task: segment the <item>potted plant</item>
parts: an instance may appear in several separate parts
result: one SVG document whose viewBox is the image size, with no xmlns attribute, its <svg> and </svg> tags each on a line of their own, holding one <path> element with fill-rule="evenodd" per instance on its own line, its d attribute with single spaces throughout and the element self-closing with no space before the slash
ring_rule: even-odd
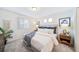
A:
<svg viewBox="0 0 79 59">
<path fill-rule="evenodd" d="M 4 38 L 4 42 L 6 45 L 7 39 L 8 38 L 12 38 L 12 36 L 11 36 L 13 32 L 12 30 L 6 30 L 0 27 L 0 31 Z"/>
</svg>

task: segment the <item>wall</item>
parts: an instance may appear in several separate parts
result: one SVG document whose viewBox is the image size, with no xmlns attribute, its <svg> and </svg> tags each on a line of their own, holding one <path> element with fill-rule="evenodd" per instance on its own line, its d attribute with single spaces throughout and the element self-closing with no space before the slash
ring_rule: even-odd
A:
<svg viewBox="0 0 79 59">
<path fill-rule="evenodd" d="M 22 14 L 14 13 L 14 12 L 11 12 L 7 10 L 4 10 L 4 9 L 0 9 L 0 16 L 2 19 L 4 21 L 3 24 L 5 24 L 5 29 L 8 26 L 6 25 L 7 23 L 10 23 L 8 24 L 9 25 L 9 29 L 12 29 L 15 32 L 13 33 L 13 37 L 14 39 L 20 39 L 23 38 L 24 34 L 33 31 L 32 22 L 33 22 L 34 18 L 28 16 L 25 16 L 25 15 L 21 15 Z M 18 26 L 17 26 L 18 24 L 17 23 L 19 19 L 18 18 L 23 17 L 23 18 L 26 18 L 26 20 L 29 20 L 30 25 L 28 29 L 19 29 Z M 3 23 L 0 21 L 0 24 Z M 5 24 L 6 23 L 6 24 Z"/>
<path fill-rule="evenodd" d="M 73 22 L 71 22 L 73 25 L 75 14 L 74 16 L 75 12 L 75 8 L 72 8 L 72 9 L 62 12 L 53 14 L 43 17 L 39 18 L 38 20 L 41 22 L 43 22 L 44 19 L 47 19 L 52 18 L 53 20 L 52 24 L 59 24 L 59 18 L 71 17 L 71 21 Z"/>
<path fill-rule="evenodd" d="M 79 53 L 79 8 L 77 8 L 76 11 L 77 15 L 76 13 L 76 20 L 77 18 L 76 23 L 76 34 L 77 32 L 76 37 L 77 37 L 76 42 L 76 51 L 78 51 Z"/>
<path fill-rule="evenodd" d="M 0 16 L 0 27 L 3 27 L 3 20 Z"/>
<path fill-rule="evenodd" d="M 0 27 L 3 27 L 3 20 L 0 16 Z M 1 31 L 0 34 L 2 33 Z"/>
</svg>

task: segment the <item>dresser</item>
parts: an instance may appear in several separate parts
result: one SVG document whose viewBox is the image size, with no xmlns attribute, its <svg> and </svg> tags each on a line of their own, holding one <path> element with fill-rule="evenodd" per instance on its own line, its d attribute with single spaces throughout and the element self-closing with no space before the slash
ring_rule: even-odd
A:
<svg viewBox="0 0 79 59">
<path fill-rule="evenodd" d="M 65 44 L 69 46 L 72 46 L 72 42 L 71 37 L 69 34 L 68 36 L 62 33 L 60 34 L 59 35 L 58 41 L 61 43 Z"/>
</svg>

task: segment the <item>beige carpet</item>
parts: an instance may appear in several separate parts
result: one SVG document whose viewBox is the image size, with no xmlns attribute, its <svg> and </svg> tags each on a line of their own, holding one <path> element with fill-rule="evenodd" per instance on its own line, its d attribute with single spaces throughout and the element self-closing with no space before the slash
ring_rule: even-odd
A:
<svg viewBox="0 0 79 59">
<path fill-rule="evenodd" d="M 73 48 L 72 48 L 67 45 L 63 44 L 59 44 L 58 46 L 54 47 L 54 50 L 52 51 L 57 52 L 74 52 Z"/>
<path fill-rule="evenodd" d="M 23 44 L 23 39 L 19 39 L 17 40 L 8 40 L 7 45 L 6 43 L 5 50 L 3 51 L 8 52 L 33 52 L 33 50 L 27 47 L 25 48 Z M 53 52 L 73 52 L 73 49 L 72 48 L 68 46 L 63 44 L 59 44 L 58 46 L 54 47 Z"/>
<path fill-rule="evenodd" d="M 23 40 L 17 39 L 19 40 L 8 41 L 5 47 L 5 50 L 3 51 L 8 52 L 32 52 L 32 50 L 27 47 L 26 49 L 23 44 Z"/>
</svg>

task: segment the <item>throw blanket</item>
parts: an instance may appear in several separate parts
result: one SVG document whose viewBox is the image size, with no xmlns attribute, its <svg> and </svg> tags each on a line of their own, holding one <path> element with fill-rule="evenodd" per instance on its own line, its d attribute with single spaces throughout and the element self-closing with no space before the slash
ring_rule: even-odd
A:
<svg viewBox="0 0 79 59">
<path fill-rule="evenodd" d="M 30 33 L 25 35 L 24 39 L 27 43 L 30 48 L 31 45 L 31 40 L 34 35 L 35 35 L 36 31 L 34 31 Z"/>
</svg>

